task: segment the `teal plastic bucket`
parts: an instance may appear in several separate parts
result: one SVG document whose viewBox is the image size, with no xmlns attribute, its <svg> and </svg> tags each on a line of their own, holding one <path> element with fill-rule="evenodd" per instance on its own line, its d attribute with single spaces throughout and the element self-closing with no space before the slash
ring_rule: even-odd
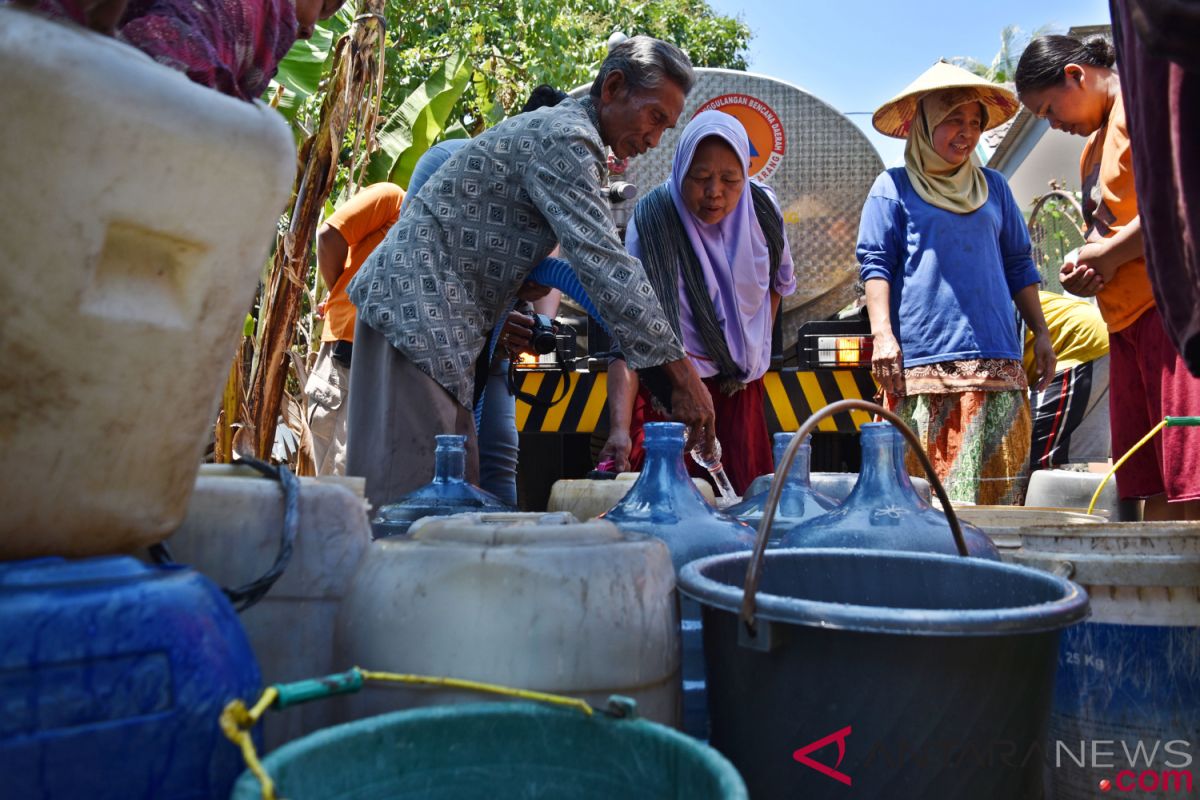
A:
<svg viewBox="0 0 1200 800">
<path fill-rule="evenodd" d="M 488 800 L 614 800 L 745 800 L 749 796 L 740 775 L 723 756 L 699 741 L 658 724 L 634 718 L 618 718 L 599 712 L 589 717 L 578 711 L 524 703 L 486 703 L 431 707 L 386 714 L 322 730 L 281 747 L 263 759 L 263 766 L 276 784 L 276 795 L 294 800 L 456 800 L 479 797 Z M 246 770 L 235 785 L 232 800 L 259 800 L 262 790 L 256 777 Z"/>
</svg>

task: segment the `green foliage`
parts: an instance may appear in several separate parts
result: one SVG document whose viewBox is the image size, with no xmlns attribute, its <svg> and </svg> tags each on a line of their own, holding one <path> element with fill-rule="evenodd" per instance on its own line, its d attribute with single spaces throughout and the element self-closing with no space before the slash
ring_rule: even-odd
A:
<svg viewBox="0 0 1200 800">
<path fill-rule="evenodd" d="M 388 21 L 383 116 L 375 137 L 381 150 L 370 162 L 367 181 L 392 180 L 405 187 L 416 159 L 439 139 L 472 136 L 518 110 L 534 86 L 545 82 L 568 91 L 591 80 L 605 54 L 608 36 L 617 29 L 631 35 L 643 33 L 674 42 L 688 53 L 696 66 L 743 69 L 750 32 L 742 21 L 716 14 L 704 0 L 660 0 L 651 3 L 626 0 L 496 0 L 487 4 L 462 0 L 387 0 Z M 319 91 L 331 68 L 334 42 L 348 29 L 356 12 L 354 0 L 349 0 L 332 20 L 319 24 L 312 40 L 297 42 L 282 62 L 277 77 L 266 97 L 294 126 L 299 139 L 310 128 L 320 101 Z"/>
<path fill-rule="evenodd" d="M 675 43 L 687 52 L 695 66 L 743 70 L 747 68 L 744 54 L 750 38 L 749 28 L 740 20 L 715 14 L 704 0 L 660 0 L 631 7 L 634 12 L 631 19 L 622 23 L 621 29 L 627 32 L 646 33 Z"/>
<path fill-rule="evenodd" d="M 959 56 L 948 60 L 953 63 L 991 81 L 1002 84 L 1014 82 L 1016 67 L 1025 48 L 1034 37 L 1058 32 L 1058 26 L 1051 24 L 1038 27 L 1032 34 L 1026 34 L 1019 26 L 1011 25 L 1002 28 L 1000 48 L 988 66 L 970 56 Z"/>
<path fill-rule="evenodd" d="M 626 0 L 497 0 L 485 4 L 458 0 L 412 3 L 388 0 L 389 35 L 394 43 L 388 53 L 386 106 L 396 107 L 448 59 L 461 54 L 471 70 L 470 80 L 449 117 L 449 128 L 473 135 L 518 110 L 534 86 L 545 82 L 567 91 L 592 79 L 605 54 L 607 38 L 615 30 L 653 35 L 681 46 L 697 65 L 745 69 L 744 53 L 750 34 L 743 22 L 715 14 L 704 0 L 662 0 L 652 3 L 637 3 Z"/>
<path fill-rule="evenodd" d="M 335 32 L 331 24 L 326 23 L 315 30 L 313 37 L 309 40 L 297 40 L 281 62 L 275 81 L 297 95 L 305 97 L 316 93 L 321 79 L 325 77 L 331 57 L 333 44 L 343 31 Z"/>
<path fill-rule="evenodd" d="M 367 182 L 391 181 L 402 186 L 407 186 L 418 158 L 445 133 L 447 118 L 468 84 L 472 74 L 464 54 L 455 54 L 445 61 L 429 79 L 408 95 L 402 104 L 376 131 L 379 149 L 371 160 L 367 175 Z"/>
<path fill-rule="evenodd" d="M 334 43 L 348 30 L 353 19 L 353 1 L 344 5 L 334 17 L 318 25 L 310 40 L 297 40 L 279 65 L 279 69 L 263 100 L 273 105 L 301 132 L 310 127 L 309 123 L 319 104 L 317 95 L 321 83 L 328 75 L 332 65 Z"/>
<path fill-rule="evenodd" d="M 1034 214 L 1029 225 L 1033 257 L 1047 291 L 1062 293 L 1062 288 L 1058 278 L 1058 271 L 1069 252 L 1083 246 L 1085 242 L 1083 221 L 1079 206 L 1080 194 L 1054 190 L 1036 201 Z"/>
</svg>

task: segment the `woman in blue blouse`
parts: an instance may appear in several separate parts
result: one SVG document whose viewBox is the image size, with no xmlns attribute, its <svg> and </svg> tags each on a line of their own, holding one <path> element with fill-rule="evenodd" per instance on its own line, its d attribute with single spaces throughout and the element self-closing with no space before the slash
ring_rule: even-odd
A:
<svg viewBox="0 0 1200 800">
<path fill-rule="evenodd" d="M 1021 503 L 1031 434 L 1031 421 L 1014 305 L 1035 336 L 1034 349 L 1038 378 L 1043 385 L 1053 374 L 1055 357 L 1038 298 L 1039 275 L 1033 263 L 1025 221 L 1002 175 L 970 160 L 982 132 L 1010 119 L 1019 106 L 1011 92 L 943 61 L 937 63 L 900 94 L 876 111 L 872 123 L 884 134 L 906 139 L 905 166 L 887 170 L 876 179 L 862 212 L 857 250 L 874 340 L 872 369 L 887 402 L 916 431 L 951 499 L 981 504 Z"/>
</svg>

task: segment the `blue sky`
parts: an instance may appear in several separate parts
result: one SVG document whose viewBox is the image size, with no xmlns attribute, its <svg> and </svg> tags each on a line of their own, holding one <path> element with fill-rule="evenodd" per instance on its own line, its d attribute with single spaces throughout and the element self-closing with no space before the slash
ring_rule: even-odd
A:
<svg viewBox="0 0 1200 800">
<path fill-rule="evenodd" d="M 1016 25 L 1028 33 L 1049 23 L 1064 33 L 1071 26 L 1105 24 L 1110 22 L 1108 0 L 1010 0 L 991 3 L 915 0 L 896 2 L 857 0 L 812 0 L 788 3 L 777 0 L 708 0 L 717 12 L 742 18 L 754 34 L 748 52 L 749 70 L 792 82 L 843 112 L 870 112 L 896 94 L 940 57 L 969 56 L 988 64 L 1000 48 L 1000 33 L 1006 25 Z M 888 167 L 902 162 L 904 142 L 878 135 L 870 126 L 870 114 L 854 114 L 849 117 L 865 130 Z"/>
</svg>

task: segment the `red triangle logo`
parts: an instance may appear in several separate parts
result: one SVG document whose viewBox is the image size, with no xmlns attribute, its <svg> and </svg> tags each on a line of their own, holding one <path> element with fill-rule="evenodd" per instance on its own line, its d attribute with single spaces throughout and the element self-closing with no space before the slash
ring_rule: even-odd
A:
<svg viewBox="0 0 1200 800">
<path fill-rule="evenodd" d="M 851 777 L 837 770 L 844 758 L 846 751 L 846 738 L 851 734 L 851 725 L 828 735 L 794 751 L 793 756 L 794 760 L 848 786 L 852 785 Z M 838 748 L 838 756 L 837 761 L 832 767 L 809 758 L 809 754 L 819 750 L 836 741 Z"/>
</svg>

